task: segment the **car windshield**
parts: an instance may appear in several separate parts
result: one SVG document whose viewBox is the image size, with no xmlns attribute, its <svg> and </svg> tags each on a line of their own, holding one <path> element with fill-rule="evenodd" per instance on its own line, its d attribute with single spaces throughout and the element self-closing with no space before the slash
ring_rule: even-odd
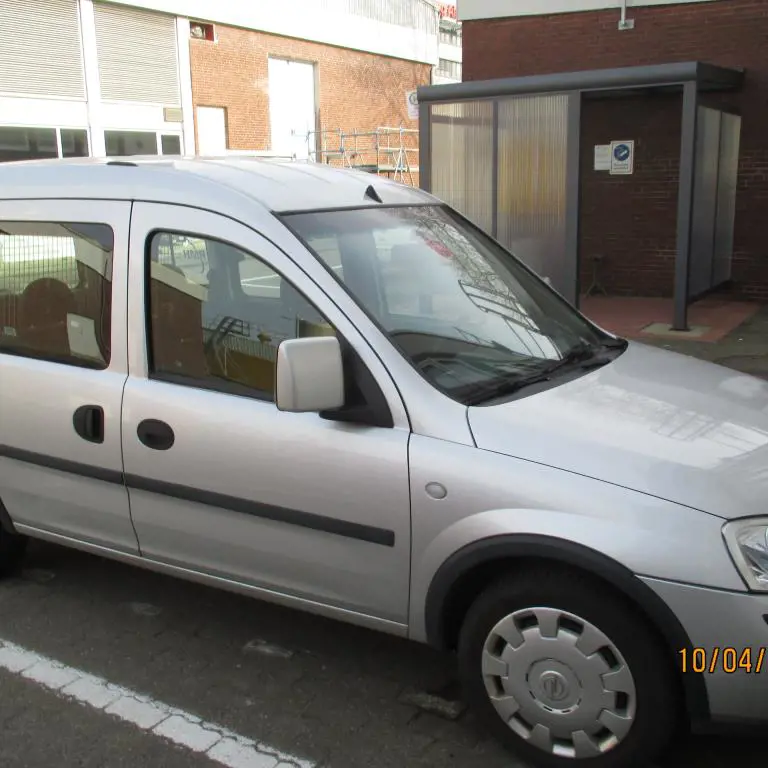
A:
<svg viewBox="0 0 768 768">
<path fill-rule="evenodd" d="M 281 219 L 323 262 L 384 331 L 400 351 L 429 382 L 453 398 L 467 404 L 485 402 L 513 392 L 530 383 L 556 378 L 591 360 L 609 361 L 623 348 L 621 343 L 594 327 L 507 251 L 445 205 L 366 208 L 286 214 Z"/>
</svg>

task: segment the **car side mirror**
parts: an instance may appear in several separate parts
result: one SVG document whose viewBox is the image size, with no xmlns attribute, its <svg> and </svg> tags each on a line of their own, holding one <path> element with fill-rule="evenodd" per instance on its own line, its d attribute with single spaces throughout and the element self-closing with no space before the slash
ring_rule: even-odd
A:
<svg viewBox="0 0 768 768">
<path fill-rule="evenodd" d="M 277 409 L 287 412 L 318 412 L 342 408 L 345 404 L 344 368 L 339 340 L 334 336 L 291 339 L 283 341 L 277 349 L 275 396 Z"/>
</svg>

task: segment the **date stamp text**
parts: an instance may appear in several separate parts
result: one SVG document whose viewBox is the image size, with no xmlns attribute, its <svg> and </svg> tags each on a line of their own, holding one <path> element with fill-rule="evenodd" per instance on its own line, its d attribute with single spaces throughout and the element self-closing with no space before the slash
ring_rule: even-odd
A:
<svg viewBox="0 0 768 768">
<path fill-rule="evenodd" d="M 682 673 L 712 674 L 716 672 L 723 672 L 727 674 L 745 673 L 757 674 L 761 672 L 766 661 L 766 647 L 715 647 L 710 648 L 696 647 L 689 649 L 679 649 L 678 654 Z"/>
</svg>

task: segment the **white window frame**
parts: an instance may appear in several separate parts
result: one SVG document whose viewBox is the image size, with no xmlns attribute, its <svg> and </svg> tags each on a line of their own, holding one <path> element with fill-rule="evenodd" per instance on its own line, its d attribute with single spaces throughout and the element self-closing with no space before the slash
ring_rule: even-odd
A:
<svg viewBox="0 0 768 768">
<path fill-rule="evenodd" d="M 162 152 L 162 136 L 178 136 L 180 143 L 180 154 L 182 157 L 185 153 L 185 146 L 183 130 L 170 131 L 166 130 L 161 130 L 157 132 L 157 144 L 158 156 L 167 156 L 171 157 L 174 155 L 164 155 Z"/>
<path fill-rule="evenodd" d="M 58 159 L 63 159 L 63 147 L 61 133 L 62 130 L 81 130 L 86 132 L 86 137 L 88 157 L 92 157 L 92 150 L 91 133 L 88 127 L 83 125 L 77 126 L 40 125 L 36 124 L 32 125 L 24 123 L 0 123 L 0 128 L 36 129 L 43 130 L 54 130 L 58 155 Z"/>
<path fill-rule="evenodd" d="M 441 77 L 461 80 L 462 76 L 462 63 L 449 59 L 440 58 L 436 70 L 436 74 Z M 443 68 L 448 64 L 448 69 Z"/>
<path fill-rule="evenodd" d="M 133 127 L 125 128 L 111 126 L 104 129 L 103 133 L 105 147 L 106 145 L 106 132 L 113 132 L 138 133 L 155 134 L 155 139 L 157 156 L 173 157 L 173 155 L 162 155 L 162 136 L 167 136 L 169 135 L 178 136 L 180 140 L 180 150 L 182 157 L 185 153 L 185 142 L 183 129 L 178 129 L 168 130 L 151 128 L 147 129 Z"/>
</svg>

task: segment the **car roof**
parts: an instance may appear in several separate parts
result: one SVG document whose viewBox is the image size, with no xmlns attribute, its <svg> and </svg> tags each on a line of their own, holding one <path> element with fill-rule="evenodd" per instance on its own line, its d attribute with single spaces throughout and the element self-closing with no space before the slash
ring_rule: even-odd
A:
<svg viewBox="0 0 768 768">
<path fill-rule="evenodd" d="M 256 201 L 272 212 L 302 211 L 382 205 L 435 204 L 437 200 L 422 190 L 373 174 L 307 161 L 283 160 L 259 157 L 133 157 L 55 159 L 0 163 L 0 199 L 83 199 L 138 200 L 186 205 L 224 211 L 249 201 Z M 376 194 L 366 193 L 372 185 Z"/>
</svg>

